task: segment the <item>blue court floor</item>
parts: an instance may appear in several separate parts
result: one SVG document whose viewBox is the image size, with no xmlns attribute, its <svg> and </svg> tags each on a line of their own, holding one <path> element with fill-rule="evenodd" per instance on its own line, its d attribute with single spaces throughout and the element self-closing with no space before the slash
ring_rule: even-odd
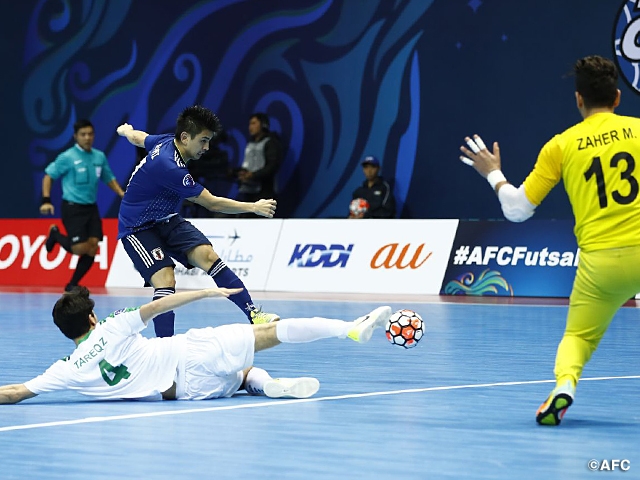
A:
<svg viewBox="0 0 640 480">
<path fill-rule="evenodd" d="M 387 298 L 326 300 L 271 296 L 262 300 L 264 308 L 286 317 L 321 316 L 351 320 L 382 304 L 417 310 L 426 321 L 427 335 L 413 351 L 389 345 L 381 331 L 366 345 L 335 339 L 300 345 L 282 345 L 256 355 L 256 364 L 276 376 L 316 376 L 322 384 L 317 396 L 303 400 L 275 400 L 241 394 L 229 399 L 194 402 L 100 402 L 72 393 L 42 395 L 17 405 L 0 406 L 0 478 L 5 479 L 374 479 L 561 479 L 599 479 L 604 472 L 588 470 L 590 459 L 617 469 L 604 477 L 640 478 L 640 308 L 623 307 L 585 371 L 575 401 L 559 428 L 536 426 L 534 412 L 552 388 L 554 353 L 563 331 L 566 305 L 462 304 Z M 51 320 L 51 307 L 59 295 L 51 293 L 0 293 L 0 384 L 25 382 L 74 349 L 73 343 L 62 336 Z M 225 299 L 208 299 L 177 310 L 177 332 L 196 327 L 246 321 L 233 304 Z M 97 315 L 102 318 L 114 310 L 147 302 L 149 290 L 131 294 L 95 294 Z M 627 460 L 624 472 L 612 460 Z"/>
</svg>

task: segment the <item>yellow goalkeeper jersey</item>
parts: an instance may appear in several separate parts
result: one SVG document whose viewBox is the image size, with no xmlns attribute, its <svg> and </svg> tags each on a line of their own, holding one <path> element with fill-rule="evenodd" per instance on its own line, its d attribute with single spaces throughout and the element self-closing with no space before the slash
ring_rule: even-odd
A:
<svg viewBox="0 0 640 480">
<path fill-rule="evenodd" d="M 588 117 L 580 123 L 553 137 L 541 150 L 533 170 L 524 181 L 525 194 L 533 204 L 538 205 L 562 177 L 575 217 L 575 233 L 579 247 L 585 251 L 640 245 L 640 200 L 639 196 L 640 162 L 640 118 L 621 116 L 611 113 L 597 113 Z"/>
</svg>

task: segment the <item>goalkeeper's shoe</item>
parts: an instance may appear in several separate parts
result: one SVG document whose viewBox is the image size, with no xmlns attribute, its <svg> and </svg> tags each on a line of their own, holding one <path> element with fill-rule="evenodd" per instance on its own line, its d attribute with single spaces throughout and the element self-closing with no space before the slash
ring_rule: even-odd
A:
<svg viewBox="0 0 640 480">
<path fill-rule="evenodd" d="M 261 307 L 250 311 L 250 319 L 251 323 L 256 324 L 262 324 L 274 322 L 280 320 L 280 317 L 276 314 L 270 313 L 266 313 L 261 310 Z"/>
<path fill-rule="evenodd" d="M 264 393 L 267 397 L 274 398 L 308 398 L 315 394 L 319 389 L 319 382 L 316 378 L 310 377 L 301 377 L 297 378 L 284 378 L 272 379 L 266 382 L 264 386 Z"/>
<path fill-rule="evenodd" d="M 568 408 L 572 405 L 575 395 L 575 388 L 570 380 L 568 380 L 562 384 L 557 386 L 551 393 L 548 398 L 539 408 L 536 413 L 536 420 L 538 424 L 545 425 L 556 426 L 560 424 Z"/>
<path fill-rule="evenodd" d="M 392 313 L 391 307 L 387 306 L 383 306 L 375 309 L 368 314 L 353 321 L 353 325 L 348 331 L 347 336 L 353 340 L 360 343 L 365 343 L 369 341 L 372 335 L 374 330 L 385 325 Z"/>
</svg>

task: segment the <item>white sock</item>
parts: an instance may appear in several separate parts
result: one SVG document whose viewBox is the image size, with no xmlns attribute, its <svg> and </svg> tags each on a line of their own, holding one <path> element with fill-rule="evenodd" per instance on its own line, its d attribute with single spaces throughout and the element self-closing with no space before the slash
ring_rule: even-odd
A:
<svg viewBox="0 0 640 480">
<path fill-rule="evenodd" d="M 270 375 L 266 370 L 256 367 L 252 367 L 249 371 L 245 380 L 245 389 L 249 394 L 254 395 L 264 395 L 264 387 L 265 383 L 273 378 Z"/>
<path fill-rule="evenodd" d="M 349 330 L 352 326 L 352 322 L 346 322 L 342 320 L 338 320 L 319 317 L 311 318 L 296 318 L 282 319 L 276 323 L 276 334 L 279 341 L 283 343 L 305 343 L 327 338 L 345 338 Z"/>
</svg>

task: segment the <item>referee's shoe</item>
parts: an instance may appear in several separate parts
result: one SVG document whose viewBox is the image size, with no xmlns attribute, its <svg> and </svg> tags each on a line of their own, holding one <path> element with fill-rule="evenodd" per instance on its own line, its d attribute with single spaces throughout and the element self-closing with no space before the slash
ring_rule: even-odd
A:
<svg viewBox="0 0 640 480">
<path fill-rule="evenodd" d="M 46 241 L 45 246 L 47 252 L 51 252 L 57 242 L 56 237 L 59 231 L 58 227 L 55 224 L 50 226 L 49 234 Z"/>
</svg>

